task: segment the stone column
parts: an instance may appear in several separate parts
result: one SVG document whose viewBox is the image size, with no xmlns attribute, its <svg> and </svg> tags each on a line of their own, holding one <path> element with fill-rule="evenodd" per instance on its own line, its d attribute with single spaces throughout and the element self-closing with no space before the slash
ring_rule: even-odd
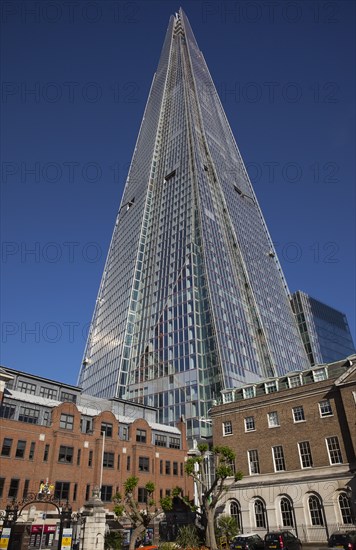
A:
<svg viewBox="0 0 356 550">
<path fill-rule="evenodd" d="M 84 510 L 82 513 L 82 517 L 84 521 L 81 531 L 80 550 L 104 550 L 104 545 L 106 521 L 106 513 L 103 507 L 103 503 L 100 498 L 100 491 L 99 487 L 95 487 L 92 496 L 84 506 Z"/>
</svg>

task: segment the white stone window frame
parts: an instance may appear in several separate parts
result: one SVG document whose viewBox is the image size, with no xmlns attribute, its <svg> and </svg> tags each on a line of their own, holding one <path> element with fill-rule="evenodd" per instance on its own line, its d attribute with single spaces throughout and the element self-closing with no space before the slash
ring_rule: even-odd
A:
<svg viewBox="0 0 356 550">
<path fill-rule="evenodd" d="M 254 416 L 247 416 L 249 417 L 245 417 L 244 420 L 245 432 L 249 432 L 257 430 L 256 429 Z"/>
<path fill-rule="evenodd" d="M 293 407 L 292 410 L 293 419 L 294 423 L 297 423 L 306 422 L 305 417 L 304 409 L 302 405 L 298 405 L 300 406 Z M 303 418 L 299 419 L 296 418 L 297 413 L 297 409 L 301 409 L 303 416 Z"/>
<path fill-rule="evenodd" d="M 336 465 L 343 464 L 343 459 L 339 440 L 338 436 L 330 436 L 325 438 L 325 441 L 327 449 L 330 465 Z M 335 459 L 332 457 L 338 457 L 338 461 L 332 461 Z"/>
<path fill-rule="evenodd" d="M 268 426 L 269 428 L 273 428 L 280 427 L 280 425 L 278 413 L 277 411 L 272 411 L 267 413 Z"/>
<path fill-rule="evenodd" d="M 333 416 L 333 411 L 331 403 L 329 399 L 322 399 L 318 404 L 320 417 L 323 418 L 329 417 Z M 325 404 L 327 408 L 323 411 L 322 406 L 322 404 Z"/>
<path fill-rule="evenodd" d="M 224 421 L 222 424 L 223 434 L 223 436 L 229 436 L 233 434 L 232 425 L 232 423 L 229 419 L 228 421 Z"/>
</svg>

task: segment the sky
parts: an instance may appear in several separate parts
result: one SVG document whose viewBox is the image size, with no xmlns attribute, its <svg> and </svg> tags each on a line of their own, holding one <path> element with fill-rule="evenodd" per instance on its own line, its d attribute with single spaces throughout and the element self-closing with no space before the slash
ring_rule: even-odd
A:
<svg viewBox="0 0 356 550">
<path fill-rule="evenodd" d="M 257 195 L 291 291 L 299 289 L 346 314 L 355 341 L 355 4 L 349 1 L 215 0 L 150 1 L 84 0 L 2 1 L 0 8 L 1 32 L 1 271 L 1 365 L 76 385 L 90 322 L 123 188 L 153 75 L 156 68 L 170 15 L 183 6 L 210 70 Z"/>
</svg>

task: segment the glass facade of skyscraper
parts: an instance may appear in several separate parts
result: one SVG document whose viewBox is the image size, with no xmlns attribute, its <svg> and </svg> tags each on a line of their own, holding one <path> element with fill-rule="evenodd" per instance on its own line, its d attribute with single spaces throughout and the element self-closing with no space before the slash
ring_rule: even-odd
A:
<svg viewBox="0 0 356 550">
<path fill-rule="evenodd" d="M 170 19 L 157 71 L 154 77 L 125 187 L 100 288 L 78 382 L 86 392 L 102 397 L 120 396 L 158 407 L 161 422 L 172 423 L 181 416 L 186 416 L 189 437 L 209 437 L 208 411 L 222 390 L 307 367 L 307 359 L 291 307 L 286 283 L 254 192 L 203 56 L 198 47 L 185 13 L 181 11 Z"/>
</svg>

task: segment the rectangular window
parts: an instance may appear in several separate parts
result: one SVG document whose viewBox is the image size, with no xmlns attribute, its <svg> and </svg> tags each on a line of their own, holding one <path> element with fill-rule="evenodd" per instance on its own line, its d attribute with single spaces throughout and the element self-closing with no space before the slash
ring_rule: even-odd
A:
<svg viewBox="0 0 356 550">
<path fill-rule="evenodd" d="M 272 411 L 274 412 L 267 413 L 268 423 L 269 428 L 272 428 L 277 427 L 280 425 L 279 422 L 278 414 L 276 411 Z"/>
<path fill-rule="evenodd" d="M 167 436 L 166 436 L 159 434 L 155 434 L 154 444 L 157 446 L 162 447 L 166 447 L 167 445 Z"/>
<path fill-rule="evenodd" d="M 38 423 L 39 415 L 39 409 L 30 407 L 21 406 L 20 409 L 19 417 L 19 421 L 32 424 L 36 424 Z"/>
<path fill-rule="evenodd" d="M 23 498 L 26 498 L 28 493 L 30 480 L 29 479 L 25 479 L 23 490 Z"/>
<path fill-rule="evenodd" d="M 77 454 L 77 464 L 79 467 L 81 460 L 81 449 L 78 449 Z"/>
<path fill-rule="evenodd" d="M 109 423 L 102 422 L 101 425 L 101 433 L 105 433 L 106 437 L 110 437 L 111 439 L 113 432 L 113 424 Z"/>
<path fill-rule="evenodd" d="M 0 416 L 1 418 L 10 419 L 14 419 L 16 407 L 13 405 L 5 404 L 7 405 L 2 405 L 0 408 Z"/>
<path fill-rule="evenodd" d="M 327 372 L 325 368 L 326 367 L 320 368 L 319 368 L 312 370 L 314 382 L 317 382 L 322 381 L 327 379 Z"/>
<path fill-rule="evenodd" d="M 310 446 L 309 441 L 305 441 L 298 443 L 300 457 L 301 465 L 302 468 L 309 468 L 313 466 L 311 450 Z"/>
<path fill-rule="evenodd" d="M 120 459 L 121 455 L 119 454 L 118 453 L 117 462 L 117 468 L 119 471 L 120 467 Z"/>
<path fill-rule="evenodd" d="M 146 443 L 147 435 L 146 430 L 141 429 L 137 429 L 136 432 L 136 442 L 142 443 Z"/>
<path fill-rule="evenodd" d="M 49 450 L 50 446 L 51 445 L 47 444 L 45 446 L 43 458 L 43 461 L 46 462 L 48 461 L 49 454 Z"/>
<path fill-rule="evenodd" d="M 183 463 L 180 463 L 180 474 L 182 477 L 184 472 L 183 467 Z"/>
<path fill-rule="evenodd" d="M 3 493 L 5 481 L 5 478 L 4 477 L 0 477 L 0 498 L 4 497 L 3 496 Z"/>
<path fill-rule="evenodd" d="M 126 441 L 129 440 L 129 430 L 127 426 L 121 426 L 120 424 L 119 429 L 119 439 Z"/>
<path fill-rule="evenodd" d="M 113 494 L 113 487 L 110 485 L 103 485 L 101 489 L 101 500 L 104 502 L 111 502 Z"/>
<path fill-rule="evenodd" d="M 249 450 L 248 453 L 249 471 L 251 475 L 260 473 L 259 460 L 258 456 L 258 452 L 255 448 L 254 450 Z"/>
<path fill-rule="evenodd" d="M 224 436 L 231 435 L 233 433 L 232 428 L 232 422 L 230 421 L 226 421 L 222 423 L 223 429 L 223 434 Z"/>
<path fill-rule="evenodd" d="M 74 484 L 73 497 L 73 501 L 76 501 L 77 499 L 77 492 L 78 484 L 76 483 Z"/>
<path fill-rule="evenodd" d="M 73 430 L 74 424 L 74 416 L 69 414 L 66 414 L 62 413 L 60 419 L 60 428 L 64 429 Z"/>
<path fill-rule="evenodd" d="M 140 504 L 146 503 L 147 499 L 147 490 L 143 487 L 139 487 L 138 490 L 138 503 L 142 503 Z"/>
<path fill-rule="evenodd" d="M 243 388 L 243 398 L 246 399 L 252 398 L 255 397 L 255 386 L 251 386 Z"/>
<path fill-rule="evenodd" d="M 53 388 L 49 388 L 47 387 L 41 386 L 40 391 L 40 396 L 46 398 L 52 399 L 56 399 L 57 395 L 57 390 Z"/>
<path fill-rule="evenodd" d="M 278 391 L 278 384 L 276 380 L 275 381 L 271 381 L 267 382 L 264 383 L 265 393 L 268 394 L 273 393 Z"/>
<path fill-rule="evenodd" d="M 90 467 L 92 466 L 93 458 L 93 451 L 91 450 L 89 451 L 88 460 L 88 466 Z"/>
<path fill-rule="evenodd" d="M 294 422 L 300 422 L 305 421 L 305 418 L 303 406 L 297 406 L 292 409 Z"/>
<path fill-rule="evenodd" d="M 17 388 L 16 389 L 21 392 L 27 393 L 33 395 L 35 395 L 36 389 L 36 385 L 31 383 L 20 380 L 19 380 L 17 384 Z"/>
<path fill-rule="evenodd" d="M 71 402 L 76 403 L 77 395 L 62 391 L 60 397 L 60 401 L 67 402 Z"/>
<path fill-rule="evenodd" d="M 300 375 L 295 375 L 297 376 L 292 376 L 288 377 L 288 382 L 289 388 L 293 388 L 301 386 L 302 384 Z"/>
<path fill-rule="evenodd" d="M 12 478 L 10 482 L 10 484 L 8 494 L 8 498 L 17 498 L 19 486 L 19 479 Z"/>
<path fill-rule="evenodd" d="M 178 473 L 178 462 L 173 462 L 173 475 L 176 475 L 177 477 Z"/>
<path fill-rule="evenodd" d="M 247 418 L 246 416 L 244 420 L 245 424 L 245 431 L 251 431 L 255 430 L 255 424 L 254 417 L 252 416 L 248 416 Z"/>
<path fill-rule="evenodd" d="M 60 500 L 65 500 L 69 499 L 70 486 L 70 482 L 55 482 L 54 498 Z"/>
<path fill-rule="evenodd" d="M 166 460 L 165 463 L 165 473 L 166 475 L 170 475 L 171 473 L 171 465 L 170 461 Z"/>
<path fill-rule="evenodd" d="M 104 452 L 103 457 L 103 467 L 105 468 L 109 468 L 113 469 L 114 467 L 114 453 L 112 452 Z"/>
<path fill-rule="evenodd" d="M 86 487 L 85 495 L 85 499 L 86 501 L 89 500 L 90 494 L 90 484 L 87 484 Z"/>
<path fill-rule="evenodd" d="M 165 493 L 166 491 L 166 496 L 171 496 L 171 490 L 170 489 L 166 489 Z"/>
<path fill-rule="evenodd" d="M 66 446 L 62 445 L 60 447 L 58 458 L 58 462 L 69 464 L 73 463 L 73 458 L 74 448 L 70 446 Z"/>
<path fill-rule="evenodd" d="M 127 456 L 127 471 L 130 471 L 131 465 L 131 457 L 129 456 Z"/>
<path fill-rule="evenodd" d="M 17 458 L 24 458 L 25 454 L 26 445 L 26 441 L 24 440 L 18 440 L 15 456 Z"/>
<path fill-rule="evenodd" d="M 163 460 L 160 460 L 160 473 L 162 476 L 163 472 Z"/>
<path fill-rule="evenodd" d="M 178 437 L 169 437 L 169 448 L 178 449 L 180 449 L 180 438 Z"/>
<path fill-rule="evenodd" d="M 1 456 L 10 456 L 11 452 L 11 449 L 13 440 L 10 438 L 4 438 L 1 452 Z"/>
<path fill-rule="evenodd" d="M 334 436 L 326 438 L 326 442 L 329 456 L 330 464 L 342 464 L 342 456 L 338 438 L 337 436 Z"/>
<path fill-rule="evenodd" d="M 30 445 L 29 458 L 29 460 L 33 460 L 34 459 L 36 443 L 32 441 Z"/>
<path fill-rule="evenodd" d="M 139 457 L 138 468 L 139 471 L 142 472 L 149 472 L 149 458 L 147 457 Z"/>
<path fill-rule="evenodd" d="M 330 401 L 326 399 L 319 402 L 319 406 L 320 416 L 323 417 L 327 416 L 331 416 L 334 414 L 333 413 Z"/>
<path fill-rule="evenodd" d="M 280 471 L 285 471 L 285 462 L 283 448 L 280 444 L 279 446 L 276 446 L 272 447 L 273 456 L 274 464 L 274 468 L 275 472 Z"/>
</svg>

